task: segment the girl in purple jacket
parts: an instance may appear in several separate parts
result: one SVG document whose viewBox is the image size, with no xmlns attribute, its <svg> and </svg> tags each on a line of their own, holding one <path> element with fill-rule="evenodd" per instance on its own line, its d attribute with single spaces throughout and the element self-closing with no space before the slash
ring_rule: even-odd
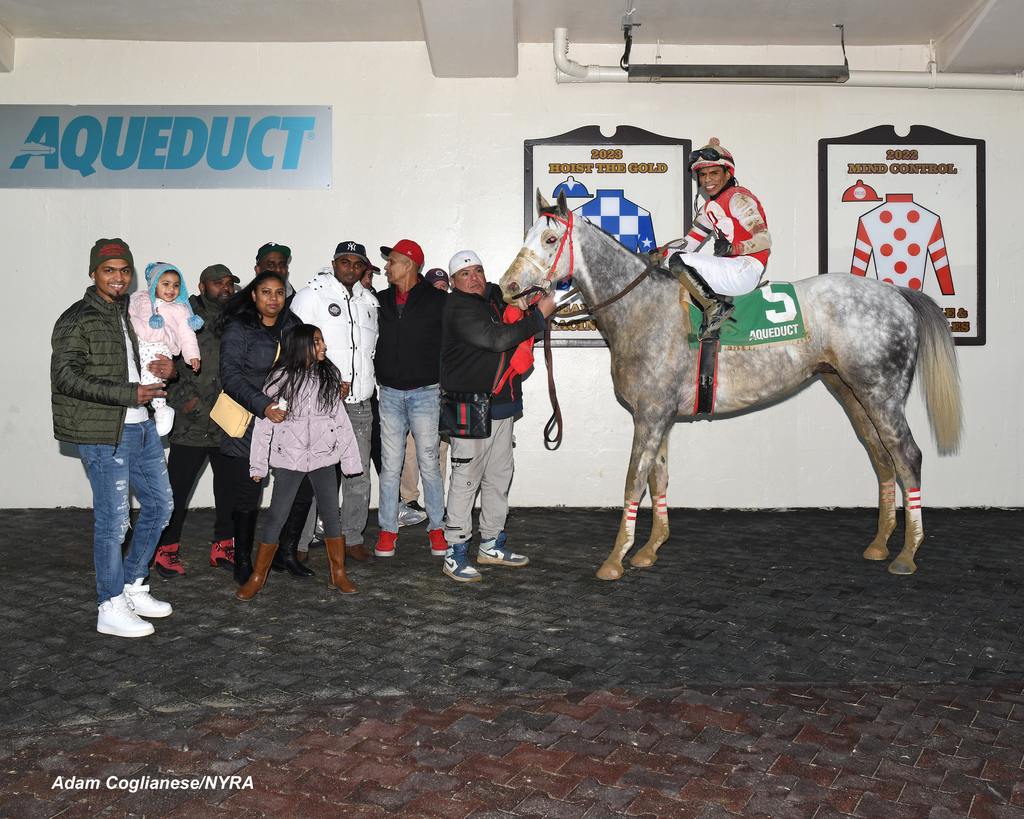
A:
<svg viewBox="0 0 1024 819">
<path fill-rule="evenodd" d="M 252 575 L 236 594 L 239 600 L 250 600 L 262 589 L 278 546 L 278 540 L 301 482 L 308 475 L 315 493 L 324 527 L 326 548 L 331 570 L 330 583 L 345 594 L 358 591 L 345 574 L 345 540 L 339 523 L 337 464 L 345 475 L 358 475 L 362 468 L 357 443 L 341 395 L 342 384 L 340 372 L 325 356 L 327 348 L 320 330 L 312 325 L 300 325 L 282 334 L 280 356 L 268 376 L 264 390 L 286 414 L 284 420 L 276 424 L 268 418 L 258 418 L 254 426 L 250 454 L 250 477 L 259 483 L 273 467 L 275 479 L 272 498 Z"/>
</svg>

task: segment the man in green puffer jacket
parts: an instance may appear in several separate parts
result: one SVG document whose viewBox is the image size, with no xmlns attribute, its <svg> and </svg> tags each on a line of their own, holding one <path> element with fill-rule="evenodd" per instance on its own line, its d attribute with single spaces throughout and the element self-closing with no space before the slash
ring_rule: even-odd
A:
<svg viewBox="0 0 1024 819">
<path fill-rule="evenodd" d="M 239 280 L 224 264 L 213 264 L 204 269 L 199 278 L 200 294 L 191 296 L 189 300 L 194 313 L 203 319 L 204 325 L 197 335 L 202 361 L 198 374 L 189 367 L 181 367 L 178 380 L 169 385 L 167 402 L 175 411 L 174 425 L 169 437 L 170 448 L 167 467 L 175 505 L 174 512 L 158 543 L 153 567 L 164 577 L 175 577 L 186 574 L 179 556 L 181 530 L 188 511 L 188 498 L 207 461 L 212 465 L 216 515 L 209 557 L 209 565 L 232 570 L 234 565 L 233 523 L 231 515 L 234 486 L 226 456 L 220 452 L 221 430 L 209 415 L 221 391 L 219 358 L 221 334 L 220 320 L 222 308 L 232 296 Z"/>
<path fill-rule="evenodd" d="M 55 439 L 76 444 L 93 491 L 94 525 L 94 558 L 99 609 L 96 631 L 121 637 L 140 637 L 153 633 L 153 626 L 141 618 L 170 616 L 171 606 L 150 596 L 145 580 L 158 538 L 174 508 L 161 442 L 145 405 L 154 398 L 166 395 L 163 382 L 142 386 L 139 370 L 138 340 L 127 316 L 127 292 L 134 270 L 131 251 L 122 239 L 98 239 L 90 252 L 89 276 L 94 281 L 81 300 L 69 307 L 56 321 L 51 340 L 51 401 Z M 129 485 L 133 488 L 141 507 L 127 556 L 122 557 L 121 545 L 129 526 Z M 150 372 L 162 379 L 171 378 L 176 370 L 171 360 L 163 356 L 150 364 Z"/>
</svg>

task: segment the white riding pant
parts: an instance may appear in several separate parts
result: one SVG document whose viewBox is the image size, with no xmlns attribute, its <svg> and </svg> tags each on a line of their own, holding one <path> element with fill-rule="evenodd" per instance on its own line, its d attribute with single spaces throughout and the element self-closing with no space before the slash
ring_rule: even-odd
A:
<svg viewBox="0 0 1024 819">
<path fill-rule="evenodd" d="M 686 254 L 683 258 L 686 264 L 695 269 L 716 293 L 725 296 L 739 296 L 750 292 L 755 289 L 760 281 L 765 269 L 764 265 L 754 256 L 721 257 L 705 254 Z"/>
</svg>

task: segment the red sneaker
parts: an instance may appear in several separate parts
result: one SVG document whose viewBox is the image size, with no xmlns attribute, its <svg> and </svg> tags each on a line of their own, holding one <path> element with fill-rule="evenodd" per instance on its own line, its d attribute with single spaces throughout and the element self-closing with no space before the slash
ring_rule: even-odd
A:
<svg viewBox="0 0 1024 819">
<path fill-rule="evenodd" d="M 180 544 L 176 543 L 158 547 L 155 554 L 154 565 L 160 575 L 167 578 L 186 574 L 180 561 L 178 552 Z"/>
<path fill-rule="evenodd" d="M 209 560 L 211 567 L 218 567 L 232 570 L 234 565 L 234 542 L 233 538 L 212 542 L 211 545 Z"/>
<path fill-rule="evenodd" d="M 394 556 L 396 550 L 397 532 L 382 531 L 379 534 L 377 542 L 374 549 L 375 556 L 381 558 L 390 558 Z"/>
<path fill-rule="evenodd" d="M 445 539 L 444 534 L 442 529 L 434 529 L 428 531 L 429 542 L 431 549 L 431 555 L 437 557 L 444 557 L 447 553 L 449 547 Z"/>
</svg>

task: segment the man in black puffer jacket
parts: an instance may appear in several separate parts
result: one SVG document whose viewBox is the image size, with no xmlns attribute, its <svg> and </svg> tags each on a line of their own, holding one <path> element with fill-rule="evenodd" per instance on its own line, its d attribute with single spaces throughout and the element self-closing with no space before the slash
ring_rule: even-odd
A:
<svg viewBox="0 0 1024 819">
<path fill-rule="evenodd" d="M 522 317 L 508 316 L 498 286 L 487 283 L 481 261 L 474 251 L 459 251 L 448 264 L 453 288 L 445 308 L 442 340 L 440 384 L 443 393 L 491 393 L 491 434 L 486 438 L 451 438 L 452 475 L 448 497 L 445 535 L 448 546 L 443 572 L 458 582 L 476 582 L 482 577 L 468 561 L 468 548 L 472 533 L 472 510 L 477 491 L 481 493 L 479 564 L 523 567 L 530 561 L 506 548 L 504 527 L 508 509 L 508 496 L 513 470 L 513 422 L 522 411 L 521 376 L 529 368 L 512 359 L 526 357 L 532 362 L 532 338 L 545 328 L 546 319 L 555 310 L 555 296 L 549 293 Z"/>
<path fill-rule="evenodd" d="M 95 283 L 86 289 L 84 297 L 66 310 L 56 321 L 51 338 L 51 401 L 55 439 L 76 444 L 92 488 L 94 516 L 94 557 L 98 603 L 97 632 L 116 636 L 139 637 L 154 633 L 153 626 L 140 617 L 167 617 L 173 607 L 150 596 L 145 580 L 158 539 L 174 508 L 160 438 L 145 406 L 154 398 L 166 395 L 163 382 L 142 386 L 139 368 L 138 341 L 127 315 L 127 293 L 134 271 L 132 252 L 122 239 L 98 239 L 91 250 L 89 274 Z M 129 526 L 129 488 L 133 489 L 141 507 L 127 555 L 122 558 L 121 545 Z M 160 357 L 149 365 L 150 372 L 162 379 L 171 378 L 176 370 L 171 359 Z"/>
</svg>

